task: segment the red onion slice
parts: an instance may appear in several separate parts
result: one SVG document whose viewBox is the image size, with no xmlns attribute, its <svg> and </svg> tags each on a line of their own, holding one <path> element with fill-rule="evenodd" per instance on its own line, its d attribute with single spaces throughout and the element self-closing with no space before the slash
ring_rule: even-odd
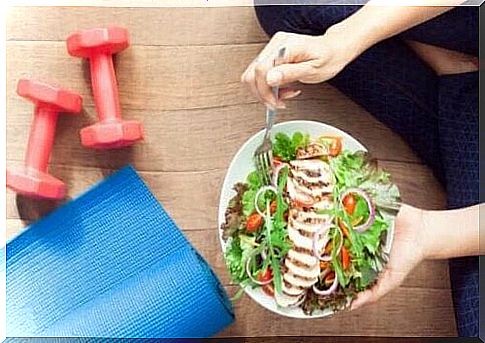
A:
<svg viewBox="0 0 485 343">
<path fill-rule="evenodd" d="M 365 200 L 369 209 L 369 215 L 367 221 L 364 223 L 355 227 L 354 228 L 355 231 L 359 232 L 363 232 L 367 230 L 374 223 L 375 219 L 375 209 L 372 203 L 372 201 L 369 195 L 363 190 L 359 188 L 349 188 L 340 195 L 340 201 L 342 202 L 346 195 L 351 194 L 356 194 Z"/>
<path fill-rule="evenodd" d="M 252 253 L 248 258 L 246 262 L 246 272 L 251 281 L 258 285 L 263 286 L 268 284 L 272 282 L 273 281 L 273 277 L 270 279 L 266 281 L 260 281 L 253 277 L 251 272 L 250 269 L 250 263 L 252 260 L 256 255 L 256 254 Z"/>
<path fill-rule="evenodd" d="M 282 162 L 277 164 L 274 170 L 272 180 L 272 185 L 278 188 L 278 180 L 280 171 L 284 168 L 288 166 L 288 167 L 290 166 L 286 163 Z"/>
<path fill-rule="evenodd" d="M 323 296 L 329 295 L 336 291 L 336 290 L 338 286 L 338 280 L 337 275 L 335 275 L 334 280 L 330 288 L 323 290 L 318 289 L 315 284 L 312 286 L 314 293 L 318 295 Z"/>
<path fill-rule="evenodd" d="M 288 308 L 292 308 L 300 306 L 304 301 L 306 298 L 306 292 L 304 292 L 301 296 L 301 298 L 295 303 L 288 306 Z"/>
<path fill-rule="evenodd" d="M 277 189 L 273 186 L 265 186 L 261 188 L 260 188 L 256 194 L 255 197 L 255 203 L 254 203 L 256 211 L 263 217 L 266 217 L 266 214 L 262 211 L 259 209 L 258 204 L 259 196 L 260 198 L 261 194 L 266 192 L 267 191 L 271 191 L 275 193 L 277 196 L 278 192 Z"/>
<path fill-rule="evenodd" d="M 333 227 L 332 224 L 324 224 L 321 229 L 314 234 L 313 241 L 313 252 L 316 258 L 317 257 L 320 261 L 324 261 L 326 262 L 331 261 L 332 258 L 331 255 L 321 255 L 317 248 L 318 241 L 321 235 L 325 233 L 324 248 L 328 242 L 329 242 L 330 238 L 328 234 L 331 227 Z M 334 228 L 339 232 L 340 236 L 340 243 L 337 249 L 337 255 L 339 254 L 343 244 L 343 235 L 340 229 L 336 227 Z"/>
</svg>

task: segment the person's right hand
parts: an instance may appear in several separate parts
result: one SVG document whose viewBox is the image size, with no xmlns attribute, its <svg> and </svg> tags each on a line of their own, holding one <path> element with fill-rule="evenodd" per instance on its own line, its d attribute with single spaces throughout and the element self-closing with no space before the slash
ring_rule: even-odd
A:
<svg viewBox="0 0 485 343">
<path fill-rule="evenodd" d="M 323 36 L 314 36 L 283 32 L 277 32 L 257 57 L 247 68 L 241 77 L 241 81 L 248 85 L 253 94 L 263 103 L 271 107 L 284 107 L 282 100 L 292 98 L 300 94 L 301 92 L 284 86 L 297 81 L 304 83 L 318 83 L 331 79 L 336 75 L 349 63 L 361 53 L 360 45 L 349 37 L 342 37 L 341 30 L 329 28 Z M 281 86 L 279 100 L 275 99 L 271 90 L 271 86 Z M 278 52 L 282 47 L 286 48 L 283 58 L 277 58 Z"/>
</svg>

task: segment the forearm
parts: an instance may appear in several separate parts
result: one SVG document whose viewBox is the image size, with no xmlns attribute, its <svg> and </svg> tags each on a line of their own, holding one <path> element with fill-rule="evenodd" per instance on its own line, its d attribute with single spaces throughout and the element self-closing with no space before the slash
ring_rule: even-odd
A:
<svg viewBox="0 0 485 343">
<path fill-rule="evenodd" d="M 484 254 L 483 243 L 481 247 L 479 242 L 480 230 L 479 211 L 485 209 L 484 205 L 477 205 L 461 209 L 444 211 L 423 211 L 423 222 L 421 239 L 423 244 L 424 253 L 424 257 L 430 259 L 441 259 L 465 256 L 471 256 Z"/>
<path fill-rule="evenodd" d="M 443 4 L 459 4 L 464 1 L 450 0 L 417 0 L 413 1 L 413 6 L 390 6 L 391 2 L 388 0 L 370 0 L 366 5 L 343 21 L 331 27 L 327 32 L 330 34 L 336 34 L 351 40 L 357 56 L 375 44 L 431 19 L 453 8 L 448 6 L 443 6 Z"/>
</svg>

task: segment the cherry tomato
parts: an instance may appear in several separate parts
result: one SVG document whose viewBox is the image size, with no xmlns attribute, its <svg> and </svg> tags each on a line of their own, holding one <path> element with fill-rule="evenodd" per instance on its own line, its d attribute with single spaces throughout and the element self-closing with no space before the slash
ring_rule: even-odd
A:
<svg viewBox="0 0 485 343">
<path fill-rule="evenodd" d="M 356 199 L 355 197 L 351 192 L 344 197 L 342 201 L 345 211 L 350 215 L 352 215 L 354 213 L 356 205 Z"/>
<path fill-rule="evenodd" d="M 265 282 L 270 281 L 273 276 L 272 277 L 272 272 L 270 268 L 267 268 L 265 272 L 260 272 L 257 277 L 258 281 Z M 274 296 L 274 287 L 272 283 L 268 283 L 262 287 L 263 292 L 270 296 Z"/>
<path fill-rule="evenodd" d="M 341 137 L 327 136 L 322 136 L 319 138 L 321 142 L 329 145 L 329 155 L 333 157 L 339 155 L 342 149 L 342 141 Z"/>
<path fill-rule="evenodd" d="M 254 213 L 247 218 L 246 227 L 246 231 L 250 233 L 257 231 L 261 226 L 263 222 L 263 220 L 262 216 L 257 213 Z"/>
<path fill-rule="evenodd" d="M 342 267 L 345 271 L 349 266 L 350 262 L 350 256 L 348 251 L 343 245 L 341 249 L 342 261 Z"/>
<path fill-rule="evenodd" d="M 260 272 L 257 277 L 258 281 L 264 282 L 269 281 L 272 277 L 272 272 L 270 268 L 267 268 L 264 272 Z"/>
</svg>

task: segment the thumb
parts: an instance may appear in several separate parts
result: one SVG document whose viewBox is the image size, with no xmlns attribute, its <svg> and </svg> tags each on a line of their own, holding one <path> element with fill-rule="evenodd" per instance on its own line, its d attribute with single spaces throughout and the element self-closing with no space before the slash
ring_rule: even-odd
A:
<svg viewBox="0 0 485 343">
<path fill-rule="evenodd" d="M 307 78 L 313 72 L 313 68 L 311 64 L 307 62 L 300 62 L 302 63 L 284 64 L 280 65 L 273 68 L 269 70 L 266 76 L 266 81 L 269 86 L 278 86 L 289 83 L 297 81 L 301 79 Z"/>
</svg>

